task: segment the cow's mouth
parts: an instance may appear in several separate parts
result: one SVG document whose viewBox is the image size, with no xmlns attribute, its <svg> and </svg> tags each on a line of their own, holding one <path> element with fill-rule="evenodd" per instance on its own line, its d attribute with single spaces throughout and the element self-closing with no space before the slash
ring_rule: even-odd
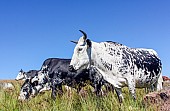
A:
<svg viewBox="0 0 170 111">
<path fill-rule="evenodd" d="M 67 69 L 71 72 L 76 72 L 78 70 L 74 70 L 76 69 L 72 66 L 74 65 L 69 65 L 69 69 Z"/>
</svg>

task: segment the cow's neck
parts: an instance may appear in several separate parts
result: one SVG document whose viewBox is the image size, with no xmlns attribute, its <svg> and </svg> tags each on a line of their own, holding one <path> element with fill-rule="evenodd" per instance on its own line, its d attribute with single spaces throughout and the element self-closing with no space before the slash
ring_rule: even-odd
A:
<svg viewBox="0 0 170 111">
<path fill-rule="evenodd" d="M 108 58 L 108 57 L 103 48 L 102 48 L 100 43 L 92 42 L 92 49 L 91 53 L 92 57 L 91 58 L 92 62 L 92 66 L 93 64 L 94 66 L 99 68 L 101 70 L 105 72 L 107 72 L 111 70 L 112 70 L 112 68 L 111 64 L 107 63 L 108 61 L 109 63 Z"/>
<path fill-rule="evenodd" d="M 101 43 L 92 42 L 92 48 L 91 55 L 92 65 L 101 73 L 105 80 L 112 84 L 116 87 L 120 87 L 121 86 L 125 83 L 125 78 L 124 80 L 121 76 L 123 75 L 117 75 L 117 71 L 115 70 L 115 66 L 116 66 L 114 61 L 113 61 L 116 55 L 110 56 L 110 55 L 106 53 L 106 49 L 103 48 L 103 44 Z"/>
</svg>

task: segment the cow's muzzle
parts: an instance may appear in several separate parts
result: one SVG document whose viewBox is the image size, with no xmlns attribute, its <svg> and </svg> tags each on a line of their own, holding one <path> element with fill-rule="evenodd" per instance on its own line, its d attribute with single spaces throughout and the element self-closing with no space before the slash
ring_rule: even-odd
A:
<svg viewBox="0 0 170 111">
<path fill-rule="evenodd" d="M 76 71 L 73 66 L 74 65 L 69 65 L 69 71 L 72 72 L 76 72 Z"/>
</svg>

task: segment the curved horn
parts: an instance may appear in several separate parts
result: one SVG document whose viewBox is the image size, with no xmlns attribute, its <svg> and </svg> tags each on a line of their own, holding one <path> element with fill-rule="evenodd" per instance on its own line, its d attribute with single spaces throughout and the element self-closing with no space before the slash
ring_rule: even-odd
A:
<svg viewBox="0 0 170 111">
<path fill-rule="evenodd" d="M 84 31 L 80 30 L 79 30 L 82 34 L 83 32 L 84 38 L 85 41 L 87 39 L 87 35 Z"/>
<path fill-rule="evenodd" d="M 70 42 L 72 42 L 76 44 L 79 42 L 71 40 Z"/>
</svg>

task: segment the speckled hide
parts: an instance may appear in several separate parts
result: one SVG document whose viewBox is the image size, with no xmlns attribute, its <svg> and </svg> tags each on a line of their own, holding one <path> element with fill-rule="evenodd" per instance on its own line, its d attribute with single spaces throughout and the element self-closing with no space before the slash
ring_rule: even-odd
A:
<svg viewBox="0 0 170 111">
<path fill-rule="evenodd" d="M 102 72 L 107 72 L 108 76 L 105 73 L 105 78 L 113 78 L 111 79 L 118 82 L 116 84 L 110 81 L 112 83 L 117 87 L 122 87 L 122 86 L 135 83 L 135 87 L 149 87 L 150 85 L 155 83 L 158 79 L 161 73 L 162 68 L 161 61 L 158 56 L 156 52 L 154 50 L 150 49 L 134 48 L 130 48 L 121 44 L 114 42 L 104 42 L 98 43 L 92 42 L 92 53 L 94 52 L 97 59 L 93 59 L 92 57 L 92 64 L 93 64 L 98 67 L 98 69 L 104 71 Z M 96 51 L 96 50 L 100 50 L 101 51 Z M 98 48 L 100 49 L 95 49 Z"/>
<path fill-rule="evenodd" d="M 80 70 L 91 66 L 92 65 L 100 72 L 105 80 L 114 85 L 114 87 L 118 89 L 118 93 L 117 93 L 119 97 L 123 98 L 122 94 L 121 93 L 121 88 L 125 86 L 128 86 L 131 93 L 135 100 L 136 97 L 135 92 L 135 87 L 141 88 L 145 87 L 149 87 L 153 85 L 158 90 L 162 89 L 162 76 L 161 72 L 162 68 L 161 60 L 160 59 L 155 51 L 151 49 L 137 48 L 131 48 L 121 44 L 114 42 L 110 41 L 97 43 L 90 40 L 86 37 L 87 35 L 83 32 L 84 37 L 83 35 L 79 40 L 74 50 L 74 51 L 70 65 L 70 69 L 75 70 Z"/>
</svg>

